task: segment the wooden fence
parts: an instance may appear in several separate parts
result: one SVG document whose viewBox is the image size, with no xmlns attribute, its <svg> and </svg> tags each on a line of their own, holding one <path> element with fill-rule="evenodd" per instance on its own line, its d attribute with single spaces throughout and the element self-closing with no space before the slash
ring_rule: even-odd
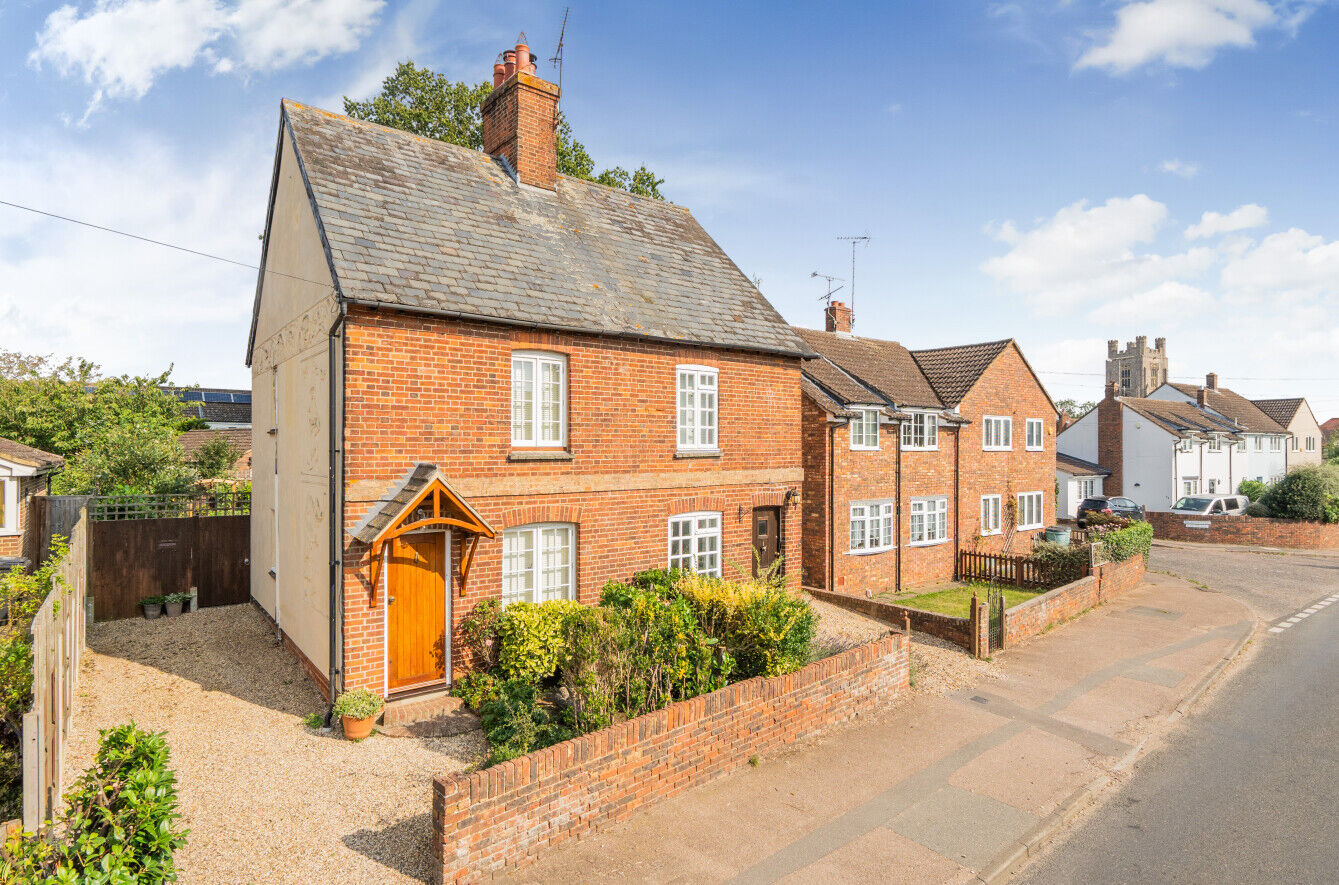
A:
<svg viewBox="0 0 1339 885">
<path fill-rule="evenodd" d="M 959 551 L 959 575 L 962 580 L 978 580 L 1012 585 L 1027 589 L 1044 589 L 1058 586 L 1083 576 L 1087 571 L 1066 568 L 1060 563 L 1038 561 L 1028 556 L 985 553 L 969 551 Z"/>
<path fill-rule="evenodd" d="M 61 776 L 65 741 L 70 725 L 80 663 L 85 644 L 85 599 L 87 587 L 88 518 L 77 519 L 69 534 L 69 554 L 59 567 L 50 593 L 36 614 L 31 625 L 33 664 L 33 706 L 22 718 L 23 824 L 26 829 L 35 829 L 52 816 L 59 805 L 63 791 Z"/>
</svg>

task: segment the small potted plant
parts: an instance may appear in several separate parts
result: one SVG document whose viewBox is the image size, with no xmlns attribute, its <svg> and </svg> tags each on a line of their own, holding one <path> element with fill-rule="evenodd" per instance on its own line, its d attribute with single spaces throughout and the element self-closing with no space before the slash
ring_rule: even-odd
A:
<svg viewBox="0 0 1339 885">
<path fill-rule="evenodd" d="M 164 602 L 164 597 L 160 596 L 150 596 L 142 599 L 140 603 L 144 619 L 157 619 L 162 615 Z"/>
<path fill-rule="evenodd" d="M 188 601 L 190 597 L 188 593 L 173 593 L 163 597 L 163 605 L 165 613 L 168 617 L 174 617 L 179 616 L 182 612 L 184 603 Z"/>
<path fill-rule="evenodd" d="M 358 689 L 353 691 L 346 692 L 338 697 L 334 705 L 334 712 L 340 716 L 343 729 L 346 738 L 353 741 L 363 740 L 371 734 L 375 720 L 385 705 L 381 698 L 367 689 Z"/>
</svg>

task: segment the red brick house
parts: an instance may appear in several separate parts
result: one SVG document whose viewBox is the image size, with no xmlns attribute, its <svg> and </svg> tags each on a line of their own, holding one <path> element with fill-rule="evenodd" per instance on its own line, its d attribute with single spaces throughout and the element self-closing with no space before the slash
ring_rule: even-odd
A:
<svg viewBox="0 0 1339 885">
<path fill-rule="evenodd" d="M 885 592 L 954 579 L 959 549 L 1027 551 L 1032 537 L 1054 519 L 1056 408 L 1013 340 L 911 352 L 897 342 L 857 337 L 850 332 L 850 311 L 838 301 L 827 308 L 827 331 L 795 329 L 817 356 L 803 363 L 804 533 L 803 566 L 807 585 L 846 593 Z"/>
<path fill-rule="evenodd" d="M 649 567 L 680 566 L 729 575 L 779 555 L 797 581 L 800 544 L 800 363 L 808 349 L 685 208 L 557 174 L 554 134 L 557 88 L 535 76 L 528 49 L 519 46 L 483 106 L 483 153 L 284 101 L 248 361 L 253 371 L 253 596 L 321 685 L 340 690 L 366 687 L 389 697 L 442 690 L 470 663 L 456 628 L 479 600 L 597 600 L 603 583 Z"/>
</svg>

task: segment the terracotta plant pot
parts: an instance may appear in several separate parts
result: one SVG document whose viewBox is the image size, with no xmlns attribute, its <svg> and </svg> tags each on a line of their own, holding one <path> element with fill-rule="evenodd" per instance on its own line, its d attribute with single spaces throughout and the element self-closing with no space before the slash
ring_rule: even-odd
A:
<svg viewBox="0 0 1339 885">
<path fill-rule="evenodd" d="M 158 603 L 141 603 L 141 607 L 144 619 L 158 619 L 162 614 L 163 606 Z"/>
<path fill-rule="evenodd" d="M 341 716 L 341 722 L 345 737 L 350 740 L 359 741 L 370 736 L 378 714 L 375 714 L 369 717 L 358 719 L 347 716 Z"/>
<path fill-rule="evenodd" d="M 166 615 L 169 617 L 174 617 L 179 616 L 182 612 L 182 604 L 180 601 L 166 602 L 163 607 Z"/>
</svg>

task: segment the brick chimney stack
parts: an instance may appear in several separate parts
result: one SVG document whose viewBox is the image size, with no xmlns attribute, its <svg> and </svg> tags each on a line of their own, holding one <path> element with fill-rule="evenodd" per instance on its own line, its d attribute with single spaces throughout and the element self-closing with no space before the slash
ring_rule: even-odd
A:
<svg viewBox="0 0 1339 885">
<path fill-rule="evenodd" d="M 503 155 L 522 183 L 551 190 L 557 186 L 556 121 L 559 87 L 535 76 L 536 63 L 522 32 L 514 49 L 505 50 L 493 68 L 494 89 L 481 105 L 484 151 L 491 156 Z"/>
<path fill-rule="evenodd" d="M 1201 408 L 1207 408 L 1207 391 L 1205 387 L 1200 387 L 1197 391 L 1197 405 Z"/>
<path fill-rule="evenodd" d="M 844 302 L 832 300 L 825 309 L 825 329 L 829 332 L 835 332 L 850 333 L 852 328 L 852 311 Z"/>
<path fill-rule="evenodd" d="M 1205 387 L 1209 390 L 1217 390 L 1217 384 L 1218 378 L 1216 373 L 1207 373 L 1206 376 Z"/>
<path fill-rule="evenodd" d="M 1107 381 L 1104 399 L 1097 405 L 1098 435 L 1098 463 L 1112 472 L 1103 485 L 1105 495 L 1121 495 L 1123 490 L 1123 425 L 1122 406 L 1117 399 L 1117 382 Z"/>
</svg>

